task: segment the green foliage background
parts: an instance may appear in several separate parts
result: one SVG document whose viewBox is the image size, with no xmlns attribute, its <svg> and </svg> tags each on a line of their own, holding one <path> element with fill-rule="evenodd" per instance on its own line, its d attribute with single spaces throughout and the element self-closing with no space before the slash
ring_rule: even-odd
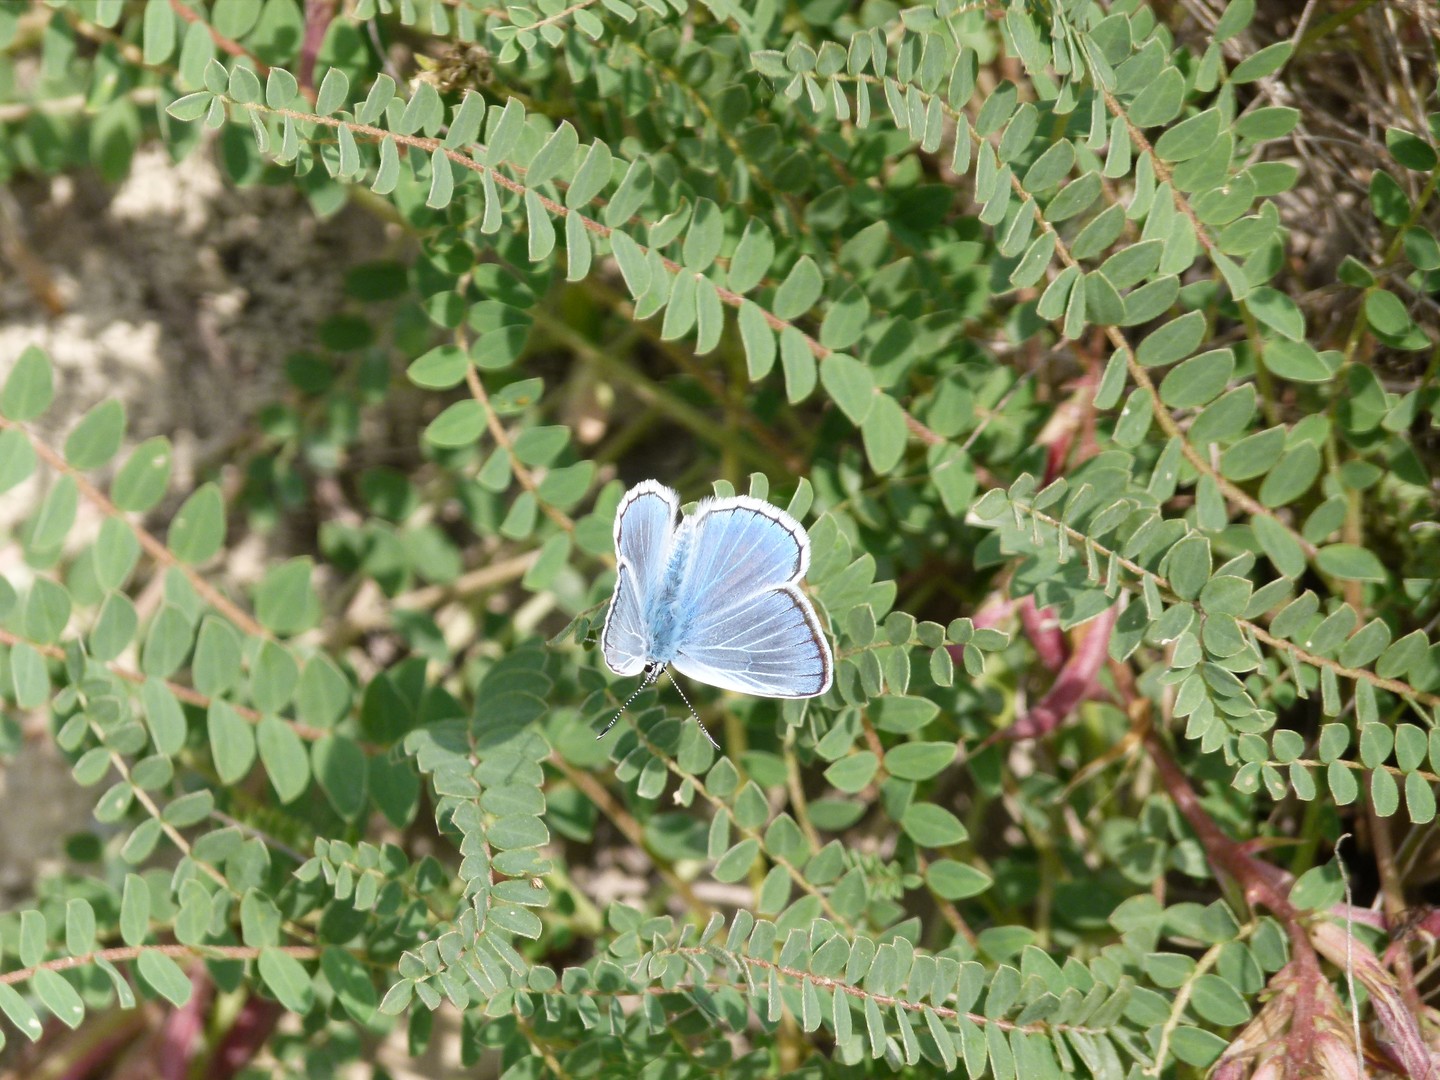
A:
<svg viewBox="0 0 1440 1080">
<path fill-rule="evenodd" d="M 43 496 L 15 536 L 27 569 L 0 583 L 0 688 L 11 747 L 22 715 L 41 709 L 77 783 L 99 791 L 86 863 L 35 883 L 34 906 L 1 918 L 0 1040 L 43 1039 L 145 999 L 190 1008 L 198 969 L 219 993 L 190 1067 L 216 1061 L 236 1015 L 296 1016 L 248 1067 L 253 1075 L 324 1075 L 396 1031 L 420 1054 L 440 1015 L 459 1016 L 461 1063 L 490 1054 L 507 1076 L 959 1073 L 997 1077 L 1300 1074 L 1422 1076 L 1437 1068 L 1423 889 L 1440 763 L 1435 445 L 1437 336 L 1435 17 L 1414 5 L 1257 14 L 1255 0 L 1147 6 L 1137 0 L 892 3 L 579 0 L 492 6 L 477 0 L 57 0 L 0 5 L 0 170 L 9 180 L 89 169 L 118 181 L 141 141 L 216 158 L 234 185 L 294 185 L 322 216 L 353 200 L 411 238 L 409 259 L 348 266 L 346 306 L 295 347 L 238 500 L 212 479 L 178 491 L 164 434 L 127 449 L 123 406 L 102 401 L 51 447 L 34 427 L 56 393 L 50 360 L 36 348 L 0 360 L 0 491 L 40 473 Z M 686 688 L 726 751 L 716 755 L 668 687 L 643 693 L 611 736 L 593 738 L 632 686 L 608 675 L 592 643 L 613 581 L 612 516 L 626 484 L 653 474 L 693 497 L 744 490 L 787 507 L 810 528 L 810 584 L 837 648 L 837 683 L 821 700 L 781 703 Z M 1369 133 L 1344 261 L 1297 258 L 1336 170 L 1306 140 L 1352 119 L 1286 84 L 1294 69 L 1361 42 L 1403 122 Z M 253 591 L 227 584 L 227 552 L 284 517 L 319 521 L 309 550 L 275 552 Z M 362 417 L 403 403 L 425 420 L 385 467 L 352 468 Z M 582 884 L 604 863 L 637 879 L 633 901 L 597 908 Z M 383 627 L 347 626 L 346 602 L 363 586 L 386 598 Z M 360 513 L 327 518 L 315 488 L 335 480 Z M 71 539 L 82 502 L 104 516 L 93 543 Z M 1357 900 L 1333 852 L 1345 833 Z M 375 631 L 392 643 L 380 664 L 360 638 Z"/>
</svg>

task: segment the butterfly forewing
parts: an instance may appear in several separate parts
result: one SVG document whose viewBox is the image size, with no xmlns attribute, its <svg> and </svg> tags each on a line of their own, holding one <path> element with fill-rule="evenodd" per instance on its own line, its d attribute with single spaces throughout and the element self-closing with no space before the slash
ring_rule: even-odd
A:
<svg viewBox="0 0 1440 1080">
<path fill-rule="evenodd" d="M 746 496 L 703 502 L 695 515 L 681 526 L 691 532 L 692 539 L 683 582 L 682 596 L 688 605 L 737 603 L 761 590 L 801 580 L 809 564 L 809 541 L 804 529 L 787 514 L 772 505 Z"/>
<path fill-rule="evenodd" d="M 668 563 L 678 509 L 678 498 L 672 490 L 654 481 L 646 481 L 628 491 L 617 510 L 614 533 L 617 556 L 617 580 L 601 639 L 602 652 L 607 665 L 618 675 L 638 674 L 649 660 L 650 630 L 647 622 L 648 602 L 659 591 Z"/>
<path fill-rule="evenodd" d="M 646 481 L 628 490 L 617 511 L 614 532 L 617 557 L 634 568 L 643 598 L 648 597 L 665 571 L 679 507 L 676 492 L 654 481 Z"/>
</svg>

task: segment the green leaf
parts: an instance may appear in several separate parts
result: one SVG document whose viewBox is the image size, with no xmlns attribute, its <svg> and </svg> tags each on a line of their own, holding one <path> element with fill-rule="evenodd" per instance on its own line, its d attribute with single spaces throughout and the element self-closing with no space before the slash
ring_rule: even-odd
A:
<svg viewBox="0 0 1440 1080">
<path fill-rule="evenodd" d="M 37 418 L 48 408 L 54 397 L 53 378 L 50 360 L 44 352 L 35 346 L 28 346 L 20 354 L 0 391 L 0 413 L 10 420 L 23 422 Z"/>
<path fill-rule="evenodd" d="M 24 433 L 20 429 L 8 428 L 0 432 L 0 493 L 7 491 L 21 483 L 32 475 L 37 463 L 36 455 Z"/>
<path fill-rule="evenodd" d="M 1387 128 L 1385 137 L 1386 145 L 1397 162 L 1407 168 L 1425 173 L 1432 172 L 1440 160 L 1434 147 L 1422 137 L 1396 128 Z"/>
<path fill-rule="evenodd" d="M 926 884 L 938 895 L 949 900 L 960 900 L 975 896 L 986 891 L 993 883 L 992 879 L 982 872 L 969 865 L 948 859 L 938 859 L 931 863 L 925 873 Z"/>
<path fill-rule="evenodd" d="M 821 344 L 829 348 L 839 350 L 848 348 L 860 339 L 870 320 L 870 303 L 858 286 L 852 286 L 827 311 L 822 323 L 819 337 Z"/>
<path fill-rule="evenodd" d="M 1294 43 L 1286 39 L 1272 44 L 1245 58 L 1230 72 L 1230 80 L 1235 83 L 1251 82 L 1268 76 L 1279 70 L 1288 60 L 1294 48 Z"/>
<path fill-rule="evenodd" d="M 368 1024 L 373 1020 L 377 1005 L 377 997 L 370 974 L 359 960 L 344 948 L 326 947 L 321 954 L 321 970 L 339 1002 L 349 1016 L 362 1025 Z"/>
<path fill-rule="evenodd" d="M 585 158 L 566 192 L 565 205 L 571 209 L 580 209 L 595 199 L 610 181 L 613 156 L 609 148 L 604 142 L 596 140 L 587 151 Z M 480 95 L 474 95 L 478 100 Z"/>
<path fill-rule="evenodd" d="M 311 748 L 311 767 L 315 777 L 330 803 L 341 817 L 352 821 L 358 819 L 366 804 L 366 766 L 364 753 L 353 739 L 343 735 L 330 735 L 314 743 Z"/>
<path fill-rule="evenodd" d="M 1184 76 L 1175 67 L 1168 67 L 1146 86 L 1145 92 L 1136 97 L 1130 104 L 1129 118 L 1138 128 L 1152 127 L 1167 123 L 1179 115 L 1184 103 L 1187 88 Z"/>
<path fill-rule="evenodd" d="M 168 4 L 152 5 L 148 3 L 145 7 L 142 26 L 143 48 L 142 59 L 147 66 L 159 66 L 169 60 L 175 48 L 177 17 Z"/>
<path fill-rule="evenodd" d="M 240 635 L 228 622 L 215 615 L 206 615 L 202 622 L 192 663 L 192 672 L 196 689 L 207 696 L 222 695 L 240 681 L 242 660 Z"/>
<path fill-rule="evenodd" d="M 1436 817 L 1436 798 L 1431 782 L 1418 772 L 1412 771 L 1405 775 L 1404 792 L 1408 815 L 1414 824 L 1427 824 Z"/>
<path fill-rule="evenodd" d="M 172 451 L 170 441 L 161 435 L 149 439 L 137 446 L 116 474 L 111 486 L 110 497 L 118 508 L 129 511 L 144 512 L 154 508 L 164 497 L 168 487 L 172 465 Z"/>
<path fill-rule="evenodd" d="M 144 880 L 135 874 L 128 874 L 125 879 L 122 891 L 119 920 L 119 927 L 122 939 L 126 945 L 133 947 L 141 945 L 148 933 L 150 912 L 150 894 Z"/>
<path fill-rule="evenodd" d="M 917 844 L 924 847 L 939 847 L 963 842 L 968 836 L 967 831 L 956 816 L 945 808 L 926 802 L 915 802 L 907 808 L 901 820 L 901 825 L 906 834 Z"/>
<path fill-rule="evenodd" d="M 1182 1024 L 1172 1033 L 1171 1048 L 1175 1055 L 1180 1061 L 1198 1068 L 1205 1068 L 1214 1062 L 1231 1045 L 1224 1039 L 1208 1031 Z"/>
<path fill-rule="evenodd" d="M 1218 43 L 1222 43 L 1234 37 L 1248 27 L 1255 13 L 1256 0 L 1231 0 L 1217 21 L 1213 33 L 1213 40 Z"/>
<path fill-rule="evenodd" d="M 282 68 L 272 67 L 267 77 L 265 92 L 265 101 L 268 107 L 276 110 L 286 108 L 296 99 L 299 93 L 298 83 L 294 75 Z"/>
<path fill-rule="evenodd" d="M 1393 774 L 1389 770 L 1376 768 L 1371 774 L 1371 786 L 1370 793 L 1375 812 L 1380 818 L 1392 817 L 1399 809 L 1399 789 Z"/>
<path fill-rule="evenodd" d="M 0 1009 L 15 1027 L 33 1042 L 38 1040 L 43 1033 L 43 1026 L 34 1010 L 9 983 L 0 983 Z"/>
<path fill-rule="evenodd" d="M 765 279 L 775 258 L 775 242 L 770 235 L 770 230 L 753 216 L 744 226 L 744 231 L 740 237 L 740 242 L 730 259 L 729 282 L 734 292 L 748 292 Z"/>
<path fill-rule="evenodd" d="M 19 932 L 19 957 L 21 965 L 27 968 L 37 967 L 43 960 L 47 950 L 48 929 L 46 918 L 42 912 L 32 909 L 21 912 Z"/>
<path fill-rule="evenodd" d="M 1145 337 L 1136 351 L 1137 361 L 1147 367 L 1167 365 L 1190 355 L 1201 343 L 1205 330 L 1205 320 L 1203 314 L 1197 311 L 1192 311 L 1165 324 Z"/>
<path fill-rule="evenodd" d="M 285 647 L 273 641 L 264 641 L 252 662 L 250 674 L 250 695 L 256 707 L 265 712 L 277 712 L 290 701 L 299 678 L 299 670 L 295 659 Z"/>
<path fill-rule="evenodd" d="M 1221 1026 L 1235 1026 L 1249 1022 L 1250 1011 L 1243 998 L 1231 985 L 1218 975 L 1206 973 L 1198 977 L 1192 985 L 1191 1002 L 1197 1013 L 1204 1019 Z"/>
<path fill-rule="evenodd" d="M 712 200 L 703 197 L 696 200 L 695 205 L 682 249 L 682 265 L 701 273 L 711 266 L 719 254 L 725 237 L 723 216 L 719 208 Z"/>
<path fill-rule="evenodd" d="M 1285 433 L 1283 428 L 1274 427 L 1247 436 L 1223 452 L 1220 461 L 1221 474 L 1232 480 L 1247 480 L 1264 474 L 1274 464 L 1284 448 Z"/>
<path fill-rule="evenodd" d="M 1209 150 L 1220 137 L 1223 120 L 1219 108 L 1210 108 L 1183 121 L 1161 134 L 1154 144 L 1155 153 L 1162 159 L 1171 163 L 1187 161 L 1197 157 Z"/>
<path fill-rule="evenodd" d="M 1071 182 L 1054 197 L 1046 208 L 1044 216 L 1048 222 L 1057 223 L 1067 220 L 1085 211 L 1101 195 L 1102 181 L 1099 172 L 1091 171 Z"/>
<path fill-rule="evenodd" d="M 184 122 L 196 120 L 202 117 L 212 106 L 215 96 L 206 89 L 178 97 L 166 107 L 166 112 L 175 119 Z M 150 5 L 151 9 L 159 5 Z"/>
<path fill-rule="evenodd" d="M 1370 179 L 1370 198 L 1372 211 L 1378 221 L 1387 226 L 1398 227 L 1405 225 L 1409 219 L 1411 207 L 1409 198 L 1401 186 L 1384 170 L 1376 169 Z"/>
<path fill-rule="evenodd" d="M 9 666 L 15 704 L 24 709 L 38 708 L 47 701 L 50 695 L 50 683 L 45 661 L 39 652 L 28 643 L 20 642 L 12 646 L 9 658 Z"/>
<path fill-rule="evenodd" d="M 1320 450 L 1313 444 L 1306 442 L 1297 445 L 1284 453 L 1277 464 L 1269 471 L 1261 485 L 1259 497 L 1262 504 L 1272 508 L 1287 505 L 1308 491 L 1318 477 L 1322 463 Z"/>
<path fill-rule="evenodd" d="M 1403 238 L 1403 247 L 1406 257 L 1417 269 L 1428 270 L 1440 269 L 1440 239 L 1417 225 L 1406 229 Z"/>
<path fill-rule="evenodd" d="M 875 754 L 869 751 L 861 751 L 841 758 L 826 769 L 825 777 L 828 782 L 840 790 L 848 794 L 854 794 L 864 789 L 874 777 L 879 765 L 879 761 Z"/>
<path fill-rule="evenodd" d="M 1367 549 L 1352 544 L 1338 543 L 1319 548 L 1316 559 L 1318 567 L 1324 572 L 1345 580 L 1385 582 L 1389 576 L 1381 560 Z"/>
<path fill-rule="evenodd" d="M 776 291 L 772 310 L 778 318 L 790 321 L 807 312 L 818 300 L 823 290 L 824 280 L 816 263 L 807 256 L 802 256 Z"/>
<path fill-rule="evenodd" d="M 1400 337 L 1409 331 L 1413 324 L 1409 314 L 1399 297 L 1388 291 L 1380 289 L 1367 294 L 1365 301 L 1365 312 L 1369 323 L 1377 332 L 1394 337 Z"/>
<path fill-rule="evenodd" d="M 1204 353 L 1184 361 L 1167 373 L 1160 386 L 1160 395 L 1163 402 L 1173 408 L 1199 407 L 1207 404 L 1222 392 L 1234 374 L 1235 364 L 1233 350 L 1226 348 Z"/>
<path fill-rule="evenodd" d="M 1300 119 L 1299 110 L 1284 106 L 1272 106 L 1252 110 L 1237 119 L 1234 130 L 1237 136 L 1257 142 L 1281 138 L 1293 131 Z"/>
<path fill-rule="evenodd" d="M 1274 289 L 1262 286 L 1252 290 L 1246 300 L 1247 306 L 1258 321 L 1294 342 L 1302 341 L 1305 336 L 1305 319 L 1298 306 L 1289 296 Z"/>
<path fill-rule="evenodd" d="M 200 790 L 178 797 L 167 805 L 161 817 L 165 824 L 178 828 L 187 828 L 197 824 L 209 817 L 215 808 L 215 799 L 209 790 Z"/>
<path fill-rule="evenodd" d="M 1074 146 L 1068 139 L 1061 139 L 1040 155 L 1026 171 L 1021 181 L 1022 186 L 1025 190 L 1034 194 L 1042 193 L 1056 186 L 1067 176 L 1074 165 L 1076 158 Z"/>
<path fill-rule="evenodd" d="M 1209 579 L 1211 571 L 1210 541 L 1206 537 L 1197 533 L 1191 533 L 1175 544 L 1167 557 L 1166 570 L 1172 588 L 1182 600 L 1196 600 Z"/>
<path fill-rule="evenodd" d="M 80 956 L 91 952 L 95 949 L 96 935 L 96 921 L 94 911 L 89 902 L 82 898 L 70 898 L 66 904 L 66 949 L 74 956 Z"/>
<path fill-rule="evenodd" d="M 256 738 L 260 759 L 282 804 L 292 802 L 306 791 L 310 782 L 310 767 L 309 756 L 302 741 L 289 724 L 273 716 L 265 716 L 257 727 Z"/>
<path fill-rule="evenodd" d="M 331 67 L 326 72 L 319 86 L 315 107 L 317 115 L 328 116 L 337 110 L 347 100 L 349 91 L 349 80 L 345 73 L 338 68 Z"/>
<path fill-rule="evenodd" d="M 324 728 L 333 727 L 350 708 L 352 691 L 350 682 L 328 657 L 321 653 L 312 657 L 306 662 L 296 694 L 296 704 L 300 718 L 311 725 Z"/>
<path fill-rule="evenodd" d="M 898 402 L 887 394 L 875 394 L 871 409 L 862 425 L 863 443 L 872 468 L 878 474 L 885 474 L 895 469 L 903 459 L 908 435 L 904 411 Z"/>
<path fill-rule="evenodd" d="M 451 404 L 425 428 L 424 437 L 429 444 L 444 448 L 456 448 L 470 445 L 479 440 L 486 428 L 486 419 L 483 407 L 474 399 L 464 399 Z"/>
<path fill-rule="evenodd" d="M 228 95 L 231 99 L 242 104 L 251 104 L 261 101 L 262 89 L 258 78 L 254 71 L 238 62 L 230 71 Z"/>
<path fill-rule="evenodd" d="M 153 949 L 145 949 L 137 958 L 135 966 L 140 976 L 150 987 L 176 1007 L 183 1007 L 189 1000 L 192 988 L 190 979 L 175 961 L 168 956 Z"/>
<path fill-rule="evenodd" d="M 430 161 L 431 173 L 431 183 L 425 205 L 434 209 L 442 209 L 448 206 L 453 196 L 454 188 L 454 175 L 450 160 L 444 148 L 437 146 L 432 153 Z"/>
<path fill-rule="evenodd" d="M 201 486 L 186 500 L 171 522 L 167 538 L 169 548 L 181 562 L 196 564 L 205 562 L 218 553 L 225 539 L 225 509 L 218 485 L 210 482 Z"/>
<path fill-rule="evenodd" d="M 874 381 L 869 368 L 859 361 L 845 354 L 830 355 L 820 366 L 820 380 L 826 391 L 856 427 L 862 425 L 873 407 L 877 398 Z"/>
<path fill-rule="evenodd" d="M 74 523 L 78 502 L 78 486 L 73 476 L 63 475 L 53 484 L 31 521 L 26 545 L 28 552 L 57 553 Z"/>
<path fill-rule="evenodd" d="M 887 751 L 884 760 L 886 770 L 893 776 L 907 780 L 925 780 L 941 772 L 953 762 L 955 755 L 955 745 L 949 742 L 912 742 L 901 744 Z"/>
<path fill-rule="evenodd" d="M 256 617 L 262 625 L 277 635 L 293 635 L 311 627 L 319 617 L 319 604 L 312 586 L 313 562 L 308 556 L 288 560 L 268 570 L 255 592 Z"/>
<path fill-rule="evenodd" d="M 58 972 L 42 968 L 31 976 L 30 985 L 37 998 L 63 1023 L 71 1029 L 76 1029 L 84 1018 L 85 1007 L 78 993 Z"/>
<path fill-rule="evenodd" d="M 157 679 L 147 679 L 141 688 L 141 700 L 146 722 L 150 730 L 152 741 L 158 753 L 170 756 L 177 754 L 183 746 L 186 738 L 187 726 L 183 712 L 176 697 L 165 684 Z"/>
<path fill-rule="evenodd" d="M 728 850 L 717 862 L 711 874 L 716 880 L 726 883 L 738 882 L 748 874 L 759 851 L 759 842 L 752 837 L 738 843 Z"/>
<path fill-rule="evenodd" d="M 528 257 L 533 262 L 538 262 L 548 257 L 554 250 L 556 243 L 556 232 L 554 223 L 537 193 L 532 190 L 527 190 L 524 198 L 529 242 L 528 247 Z"/>
<path fill-rule="evenodd" d="M 1318 383 L 1328 381 L 1334 374 L 1317 351 L 1306 342 L 1280 339 L 1266 341 L 1263 356 L 1265 367 L 1275 374 L 1292 381 Z"/>
<path fill-rule="evenodd" d="M 765 377 L 772 370 L 777 352 L 776 338 L 758 305 L 748 299 L 743 301 L 739 310 L 738 324 L 747 362 L 747 371 L 751 381 L 757 381 Z"/>
<path fill-rule="evenodd" d="M 311 978 L 299 960 L 275 947 L 268 947 L 261 950 L 257 967 L 265 984 L 286 1009 L 302 1015 L 310 1011 L 315 1002 L 314 990 Z"/>
<path fill-rule="evenodd" d="M 207 712 L 207 728 L 212 757 L 219 777 L 224 784 L 236 784 L 245 777 L 254 763 L 256 751 L 253 728 L 227 702 L 216 700 L 211 702 Z"/>
</svg>

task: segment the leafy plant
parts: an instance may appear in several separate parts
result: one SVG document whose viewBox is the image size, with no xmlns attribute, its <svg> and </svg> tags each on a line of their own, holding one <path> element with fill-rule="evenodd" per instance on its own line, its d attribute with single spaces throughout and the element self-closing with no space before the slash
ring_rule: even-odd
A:
<svg viewBox="0 0 1440 1080">
<path fill-rule="evenodd" d="M 392 223 L 404 255 L 346 268 L 347 301 L 282 361 L 286 383 L 240 454 L 177 483 L 172 432 L 128 432 L 121 400 L 55 419 L 56 370 L 36 345 L 7 358 L 0 404 L 0 492 L 39 477 L 0 587 L 0 674 L 8 746 L 37 712 L 79 785 L 101 789 L 80 868 L 36 881 L 31 904 L 0 919 L 2 1032 L 78 1058 L 110 1036 L 94 1017 L 151 1001 L 184 1072 L 325 1075 L 392 1035 L 423 1053 L 440 1017 L 459 1017 L 458 1063 L 493 1057 L 508 1077 L 910 1070 L 1015 1077 L 1435 1075 L 1434 915 L 1420 907 L 1440 769 L 1435 512 L 1437 185 L 1434 16 L 1417 5 L 1367 5 L 1258 21 L 1257 6 L 1037 0 L 912 6 L 601 0 L 487 6 L 476 0 L 55 1 L 0 6 L 0 167 L 10 179 L 92 170 L 116 182 L 142 143 L 214 158 L 233 186 L 293 188 L 323 217 L 349 203 Z M 808 584 L 838 650 L 835 687 L 819 700 L 780 702 L 689 690 L 725 750 L 716 754 L 667 686 L 644 691 L 609 737 L 594 737 L 632 687 L 607 673 L 593 644 L 614 579 L 611 522 L 626 483 L 655 474 L 694 496 L 748 490 L 807 522 L 814 554 Z M 1357 119 L 1335 89 L 1336 70 L 1387 90 Z M 252 537 L 266 554 L 248 585 L 229 557 Z M 279 521 L 319 522 L 301 543 L 274 529 Z"/>
</svg>

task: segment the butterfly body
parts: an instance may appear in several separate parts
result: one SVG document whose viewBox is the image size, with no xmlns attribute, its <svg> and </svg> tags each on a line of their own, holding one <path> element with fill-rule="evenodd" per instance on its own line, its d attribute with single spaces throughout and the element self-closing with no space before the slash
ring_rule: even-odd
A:
<svg viewBox="0 0 1440 1080">
<path fill-rule="evenodd" d="M 812 606 L 798 586 L 809 564 L 809 537 L 792 517 L 768 503 L 745 496 L 703 500 L 692 515 L 680 517 L 678 494 L 655 481 L 645 481 L 626 492 L 617 512 L 615 530 L 618 576 L 602 636 L 602 653 L 611 670 L 622 675 L 646 674 L 648 682 L 669 666 L 698 681 L 759 696 L 808 697 L 826 692 L 832 682 L 833 658 Z"/>
</svg>

